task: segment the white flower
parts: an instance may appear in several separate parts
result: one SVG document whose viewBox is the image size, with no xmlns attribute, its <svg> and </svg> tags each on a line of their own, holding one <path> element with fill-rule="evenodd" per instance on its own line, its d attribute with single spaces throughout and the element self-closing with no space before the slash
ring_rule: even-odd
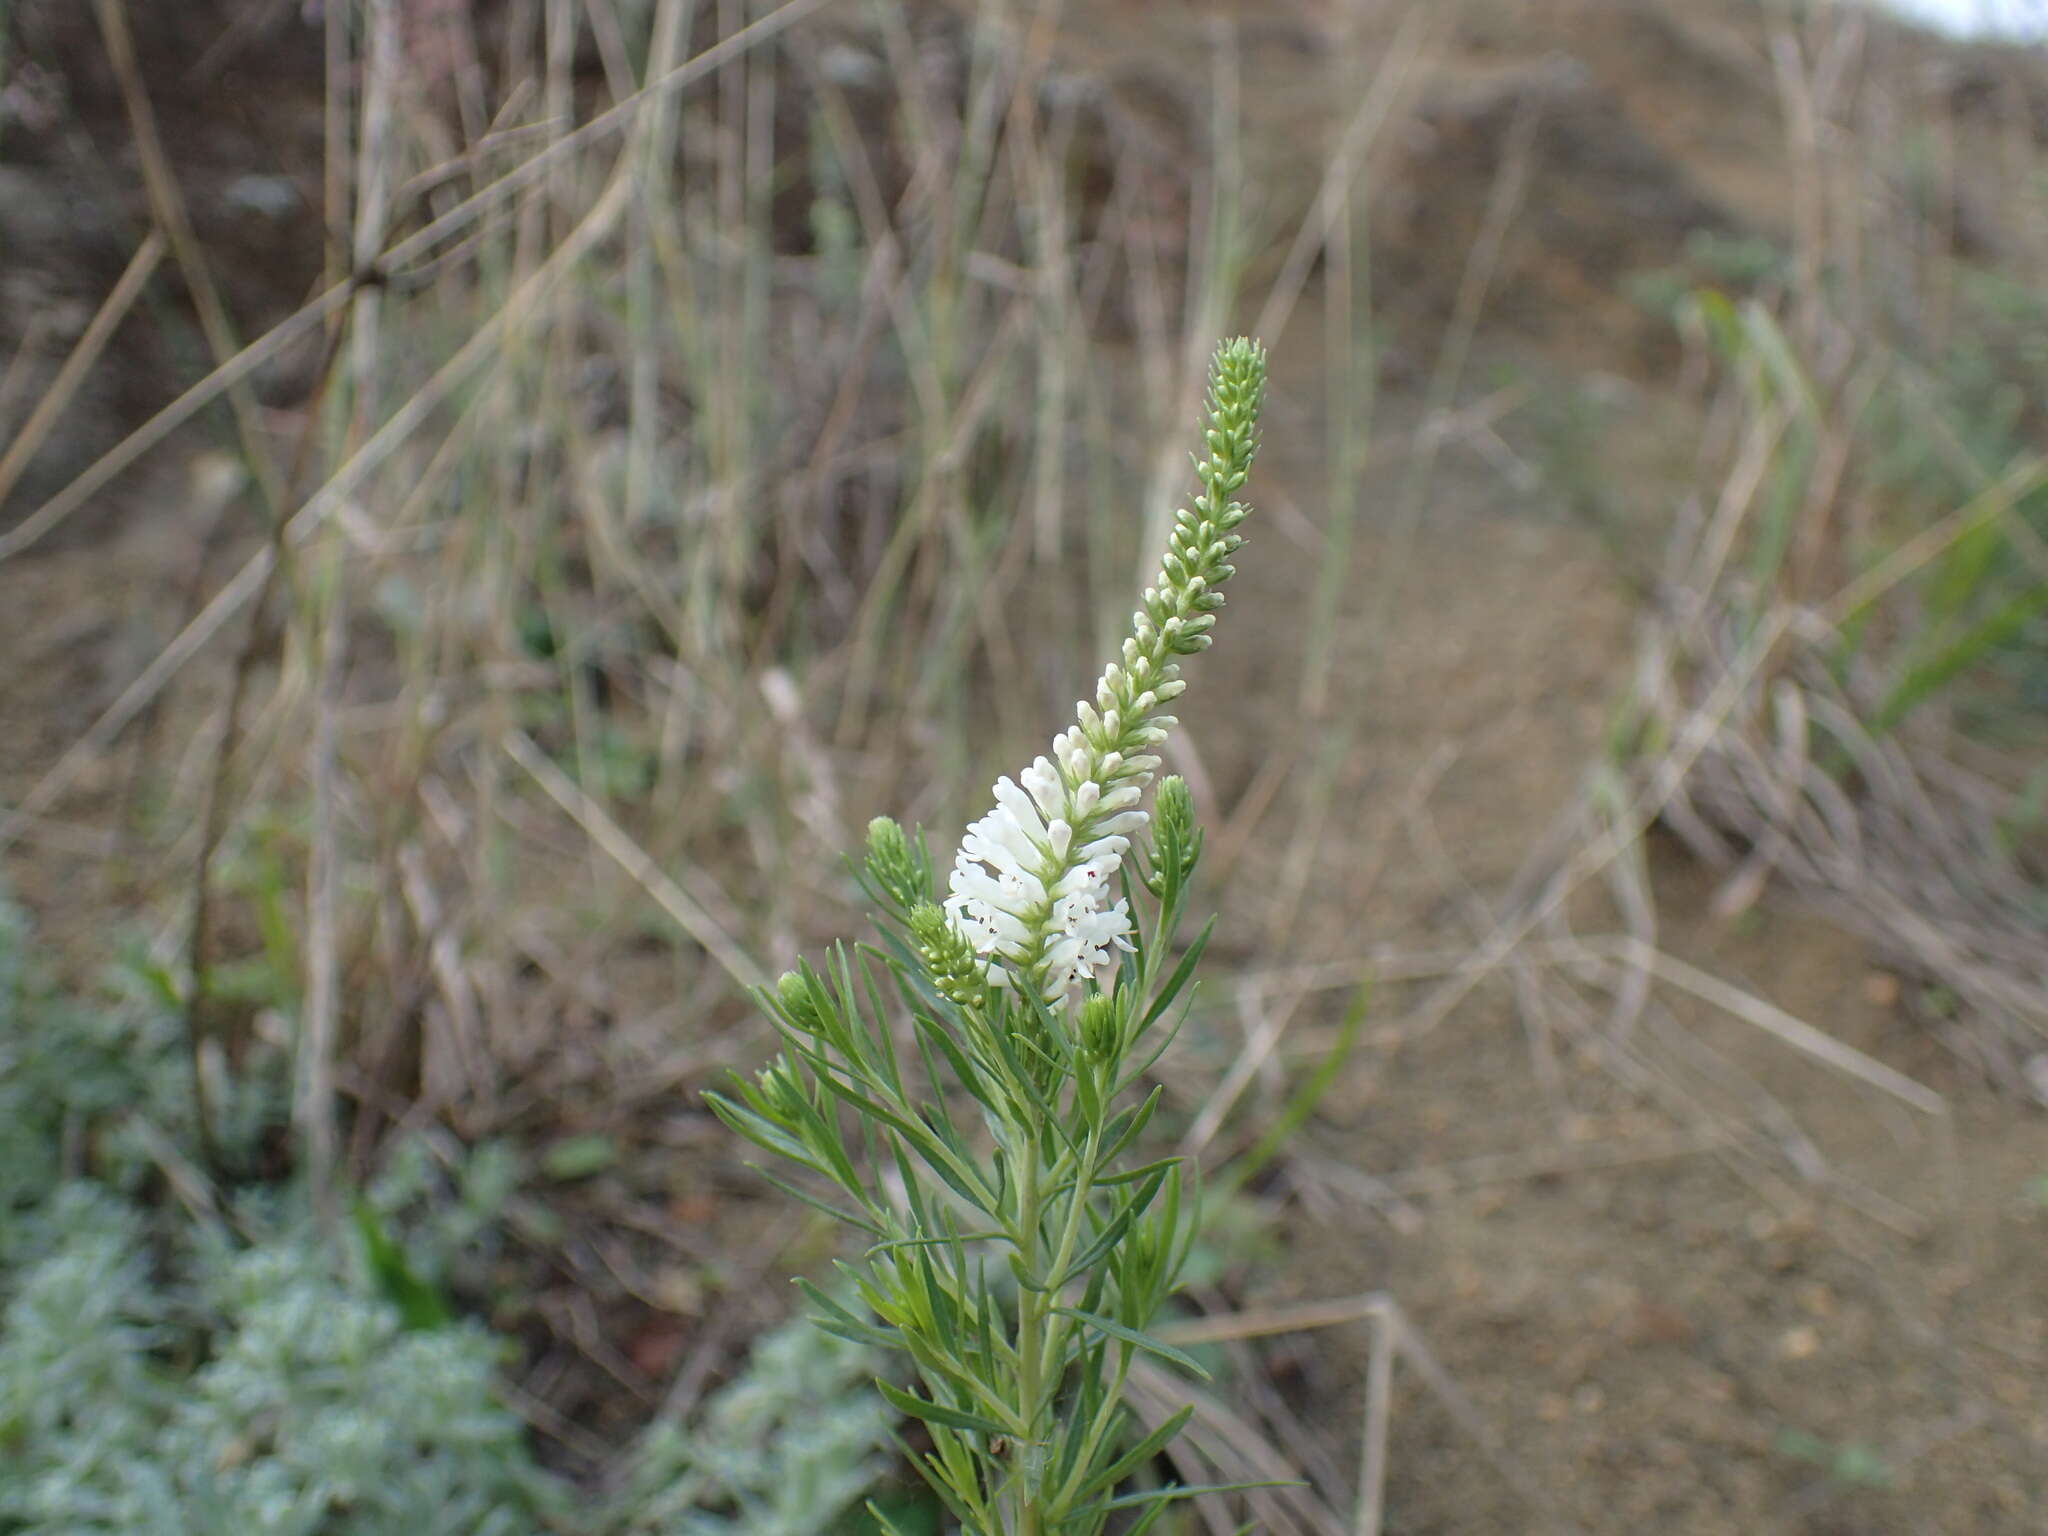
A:
<svg viewBox="0 0 2048 1536">
<path fill-rule="evenodd" d="M 1264 353 L 1255 343 L 1242 339 L 1220 348 L 1211 374 L 1207 456 L 1196 460 L 1203 493 L 1176 515 L 1156 585 L 1146 588 L 1118 656 L 1099 678 L 1093 702 L 1078 702 L 1075 722 L 1015 782 L 1004 776 L 994 785 L 995 808 L 966 830 L 943 909 L 998 985 L 1020 975 L 1049 1003 L 1062 1002 L 1117 950 L 1134 951 L 1129 904 L 1111 892 L 1130 838 L 1149 818 L 1136 806 L 1160 761 L 1154 751 L 1177 721 L 1158 711 L 1184 691 L 1177 659 L 1206 648 L 1222 597 L 1215 589 L 1233 573 L 1227 559 L 1243 542 L 1235 530 L 1249 510 L 1229 497 L 1244 483 L 1256 448 L 1256 421 L 1264 387 Z"/>
<path fill-rule="evenodd" d="M 1011 967 L 1034 979 L 1045 1002 L 1059 1002 L 1112 957 L 1112 949 L 1131 950 L 1128 902 L 1110 895 L 1131 835 L 1146 823 L 1146 813 L 1134 808 L 1156 759 L 1096 756 L 1077 732 L 1067 732 L 1054 745 L 1067 772 L 1043 756 L 1022 773 L 1023 787 L 1004 775 L 994 787 L 995 808 L 967 829 L 957 855 L 945 911 L 979 954 L 990 959 L 989 979 L 1004 985 Z M 1114 782 L 1106 793 L 1097 774 Z"/>
</svg>

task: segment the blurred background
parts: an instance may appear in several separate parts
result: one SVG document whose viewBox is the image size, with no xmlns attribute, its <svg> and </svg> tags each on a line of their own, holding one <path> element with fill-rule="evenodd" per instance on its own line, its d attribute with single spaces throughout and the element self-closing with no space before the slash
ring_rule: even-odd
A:
<svg viewBox="0 0 2048 1536">
<path fill-rule="evenodd" d="M 873 814 L 924 824 L 943 859 L 996 776 L 1041 751 L 1118 637 L 1181 497 L 1209 349 L 1238 330 L 1264 338 L 1273 374 L 1248 547 L 1168 753 L 1210 828 L 1195 904 L 1221 913 L 1200 996 L 1160 1075 L 1162 1138 L 1207 1170 L 1208 1226 L 1176 1332 L 1216 1373 L 1166 1477 L 1305 1479 L 1303 1487 L 1187 1505 L 1177 1532 L 2036 1532 L 2048 1513 L 2048 65 L 2039 6 L 1666 0 L 0 0 L 0 1532 L 820 1532 L 942 1528 L 903 1466 L 861 1352 L 795 1328 L 790 1274 L 826 1275 L 840 1236 L 753 1171 L 698 1094 L 771 1048 L 744 989 L 863 927 L 845 857 Z"/>
</svg>

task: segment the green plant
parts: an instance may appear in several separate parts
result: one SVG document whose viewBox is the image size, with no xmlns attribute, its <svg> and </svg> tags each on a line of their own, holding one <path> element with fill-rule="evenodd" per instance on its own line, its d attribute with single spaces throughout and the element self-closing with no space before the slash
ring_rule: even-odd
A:
<svg viewBox="0 0 2048 1536">
<path fill-rule="evenodd" d="M 519 1422 L 494 1401 L 499 1346 L 477 1327 L 406 1328 L 395 1309 L 349 1284 L 306 1228 L 281 1233 L 257 1246 L 238 1249 L 185 1228 L 171 1244 L 173 1280 L 159 1278 L 143 1212 L 95 1184 L 64 1187 L 44 1209 L 45 1253 L 7 1277 L 0 1352 L 0 1532 L 192 1533 L 226 1530 L 256 1533 L 528 1532 L 552 1523 L 564 1494 L 530 1459 Z"/>
<path fill-rule="evenodd" d="M 867 1384 L 878 1362 L 870 1346 L 836 1338 L 821 1341 L 802 1319 L 764 1334 L 755 1344 L 745 1372 L 713 1397 L 689 1427 L 663 1420 L 649 1430 L 636 1449 L 614 1520 L 606 1524 L 622 1536 L 813 1536 L 874 1487 L 887 1469 L 885 1452 L 897 1416 Z"/>
<path fill-rule="evenodd" d="M 1867 1442 L 1852 1440 L 1835 1443 L 1804 1429 L 1785 1428 L 1775 1437 L 1774 1448 L 1783 1456 L 1819 1468 L 1831 1483 L 1843 1489 L 1882 1490 L 1891 1488 L 1896 1483 L 1896 1474 L 1881 1452 Z"/>
<path fill-rule="evenodd" d="M 835 1343 L 822 1350 L 794 1326 L 765 1335 L 740 1373 L 689 1424 L 660 1420 L 626 1454 L 622 1485 L 579 1516 L 571 1488 L 535 1462 L 520 1421 L 499 1402 L 505 1343 L 457 1315 L 452 1292 L 474 1293 L 476 1256 L 490 1253 L 505 1215 L 520 1206 L 518 1157 L 506 1143 L 430 1151 L 424 1137 L 398 1141 L 337 1244 L 319 1236 L 303 1181 L 251 1184 L 225 1202 L 191 1168 L 188 1082 L 175 1003 L 139 963 L 117 968 L 106 995 L 65 996 L 40 975 L 26 922 L 0 902 L 0 1536 L 206 1536 L 224 1530 L 266 1536 L 572 1532 L 603 1536 L 821 1536 L 882 1476 L 892 1412 L 870 1389 L 871 1351 Z M 282 1061 L 255 1059 L 232 1077 L 222 1123 L 236 1163 L 281 1112 Z M 193 1206 L 146 1197 L 168 1172 Z"/>
<path fill-rule="evenodd" d="M 1113 1510 L 1139 1508 L 1135 1530 L 1152 1525 L 1180 1487 L 1116 1494 L 1180 1429 L 1187 1409 L 1127 1446 L 1123 1384 L 1138 1351 L 1196 1368 L 1145 1332 L 1174 1286 L 1197 1228 L 1178 1159 L 1130 1160 L 1159 1094 L 1118 1107 L 1173 1035 L 1163 1023 L 1187 988 L 1208 930 L 1176 960 L 1171 947 L 1201 842 L 1186 784 L 1164 780 L 1152 819 L 1137 807 L 1173 718 L 1161 712 L 1184 688 L 1177 659 L 1207 647 L 1246 507 L 1231 499 L 1249 475 L 1265 378 L 1263 350 L 1243 338 L 1220 348 L 1212 366 L 1200 496 L 1176 518 L 1157 584 L 1146 590 L 1131 633 L 1070 728 L 1015 781 L 998 779 L 995 808 L 966 832 L 941 906 L 927 848 L 885 817 L 871 824 L 864 873 L 887 947 L 838 948 L 823 973 L 805 964 L 759 996 L 786 1044 L 782 1057 L 713 1106 L 734 1130 L 834 1185 L 845 1204 L 794 1192 L 860 1231 L 872 1245 L 847 1272 L 873 1323 L 806 1287 L 827 1332 L 908 1353 L 924 1393 L 880 1386 L 893 1406 L 924 1423 L 932 1444 L 920 1467 L 967 1529 L 992 1536 L 1101 1531 Z M 885 980 L 911 1016 L 917 1056 L 909 1069 L 891 1027 Z M 955 1107 L 970 1100 L 993 1145 L 985 1156 Z M 1134 850 L 1132 838 L 1151 819 L 1151 844 Z"/>
<path fill-rule="evenodd" d="M 533 1532 L 567 1504 L 530 1458 L 519 1422 L 495 1402 L 500 1345 L 476 1326 L 418 1327 L 318 1239 L 298 1185 L 252 1186 L 230 1212 L 215 1208 L 179 1148 L 190 1136 L 188 1076 L 174 1004 L 141 963 L 117 968 L 105 996 L 65 997 L 40 976 L 26 923 L 0 907 L 0 1533 L 393 1532 Z M 235 1075 L 221 1124 L 239 1160 L 281 1116 L 284 1062 L 257 1054 Z M 144 1203 L 148 1182 L 169 1172 L 196 1209 Z"/>
</svg>

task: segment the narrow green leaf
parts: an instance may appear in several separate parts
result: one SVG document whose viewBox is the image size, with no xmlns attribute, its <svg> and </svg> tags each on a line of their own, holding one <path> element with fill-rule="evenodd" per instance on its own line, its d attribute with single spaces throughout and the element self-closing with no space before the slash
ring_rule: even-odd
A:
<svg viewBox="0 0 2048 1536">
<path fill-rule="evenodd" d="M 2036 614 L 2048 609 L 2048 581 L 2044 581 L 2017 595 L 1953 641 L 1910 668 L 1886 698 L 1871 726 L 1878 733 L 1889 732 L 1915 707 L 1993 651 L 2013 643 Z"/>
<path fill-rule="evenodd" d="M 873 1257 L 893 1250 L 927 1247 L 955 1247 L 964 1242 L 1002 1239 L 1007 1235 L 998 1229 L 945 1236 L 889 1239 L 878 1243 L 866 1250 L 866 1256 Z"/>
<path fill-rule="evenodd" d="M 901 1413 L 924 1422 L 991 1436 L 1009 1436 L 1018 1432 L 1011 1427 L 988 1418 L 925 1400 L 894 1386 L 885 1380 L 877 1377 L 876 1384 L 884 1399 Z"/>
<path fill-rule="evenodd" d="M 1051 1470 L 1050 1485 L 1054 1490 L 1064 1490 L 1074 1486 L 1085 1467 L 1084 1462 L 1094 1452 L 1096 1433 L 1102 1426 L 1105 1382 L 1100 1371 L 1088 1370 L 1077 1373 L 1079 1385 L 1072 1409 L 1063 1415 L 1066 1427 Z M 1056 1507 L 1066 1501 L 1056 1492 L 1051 1502 Z"/>
<path fill-rule="evenodd" d="M 775 1188 L 804 1204 L 818 1211 L 869 1235 L 879 1237 L 884 1236 L 884 1229 L 872 1219 L 829 1202 L 808 1193 L 757 1164 L 748 1164 L 752 1169 Z"/>
<path fill-rule="evenodd" d="M 1137 1217 L 1149 1206 L 1165 1179 L 1166 1174 L 1158 1174 L 1148 1181 L 1144 1188 L 1125 1202 L 1091 1242 L 1086 1250 L 1072 1261 L 1064 1274 L 1049 1282 L 1047 1289 L 1059 1289 L 1075 1276 L 1089 1271 L 1121 1240 Z"/>
<path fill-rule="evenodd" d="M 409 1331 L 431 1331 L 449 1326 L 455 1320 L 452 1308 L 437 1287 L 419 1275 L 409 1261 L 401 1244 L 388 1232 L 375 1208 L 358 1196 L 353 1205 L 354 1222 L 363 1247 L 366 1263 L 379 1289 L 398 1314 L 402 1329 Z"/>
<path fill-rule="evenodd" d="M 821 1172 L 807 1148 L 787 1131 L 753 1110 L 714 1091 L 708 1091 L 703 1095 L 711 1109 L 728 1127 L 765 1150 Z"/>
<path fill-rule="evenodd" d="M 1302 1487 L 1307 1485 L 1299 1479 L 1270 1479 L 1221 1484 L 1188 1485 L 1176 1484 L 1110 1499 L 1092 1507 L 1091 1513 L 1161 1504 L 1214 1494 L 1240 1492 L 1260 1488 L 1287 1487 Z"/>
<path fill-rule="evenodd" d="M 620 1155 L 616 1138 L 603 1133 L 569 1135 L 552 1143 L 541 1155 L 540 1166 L 547 1177 L 568 1183 L 590 1177 L 616 1165 Z"/>
<path fill-rule="evenodd" d="M 1155 1112 L 1163 1093 L 1163 1085 L 1155 1085 L 1151 1093 L 1141 1102 L 1112 1120 L 1104 1138 L 1106 1144 L 1099 1160 L 1104 1164 L 1112 1163 L 1143 1131 Z"/>
<path fill-rule="evenodd" d="M 821 1112 L 806 1101 L 796 1105 L 796 1112 L 806 1133 L 806 1145 L 812 1149 L 815 1161 L 821 1159 L 831 1175 L 844 1189 L 857 1190 L 862 1187 L 860 1178 L 847 1155 L 836 1124 L 829 1123 Z"/>
<path fill-rule="evenodd" d="M 1183 1161 L 1176 1153 L 1130 1169 L 1108 1174 L 1098 1174 L 1093 1181 L 1093 1188 L 1105 1188 L 1136 1182 L 1155 1173 L 1173 1168 Z"/>
<path fill-rule="evenodd" d="M 853 1086 L 827 1076 L 823 1081 L 828 1089 L 864 1114 L 896 1131 L 932 1170 L 968 1203 L 988 1214 L 992 1214 L 987 1196 L 976 1188 L 956 1155 L 941 1142 L 928 1126 L 914 1122 L 882 1106 Z"/>
<path fill-rule="evenodd" d="M 877 1059 L 887 1067 L 886 1080 L 897 1097 L 904 1097 L 900 1065 L 897 1055 L 894 1032 L 888 1026 L 888 1010 L 881 991 L 874 978 L 872 961 L 879 959 L 886 965 L 886 958 L 870 946 L 862 945 L 856 951 L 859 963 L 859 976 L 868 1001 L 869 1012 L 865 1017 L 872 1021 L 872 1034 L 878 1045 Z"/>
<path fill-rule="evenodd" d="M 819 1310 L 811 1319 L 814 1326 L 861 1344 L 893 1350 L 899 1347 L 899 1341 L 894 1331 L 861 1319 L 808 1280 L 799 1278 L 795 1283 L 809 1304 Z"/>
<path fill-rule="evenodd" d="M 896 1522 L 891 1513 L 874 1499 L 865 1501 L 864 1509 L 881 1536 L 913 1536 L 912 1532 Z M 929 1521 L 920 1520 L 919 1531 L 928 1533 L 937 1529 L 938 1522 L 935 1518 Z"/>
<path fill-rule="evenodd" d="M 908 1250 L 915 1262 L 917 1274 L 927 1297 L 927 1309 L 932 1319 L 940 1347 L 948 1354 L 957 1357 L 959 1353 L 959 1338 L 954 1297 L 946 1288 L 933 1264 L 927 1248 L 921 1246 Z"/>
<path fill-rule="evenodd" d="M 1088 1481 L 1075 1490 L 1074 1497 L 1079 1498 L 1101 1491 L 1113 1489 L 1118 1483 L 1157 1456 L 1181 1431 L 1193 1416 L 1195 1409 L 1191 1403 L 1178 1410 L 1122 1455 L 1090 1476 Z"/>
<path fill-rule="evenodd" d="M 1149 1336 L 1106 1317 L 1072 1308 L 1061 1307 L 1053 1309 L 1058 1313 L 1075 1319 L 1110 1336 L 1175 1365 L 1205 1381 L 1210 1380 L 1210 1373 L 1190 1356 Z"/>
<path fill-rule="evenodd" d="M 1167 1010 L 1191 977 L 1204 951 L 1214 929 L 1216 919 L 1212 916 L 1191 943 L 1139 1024 L 1134 1036 L 1150 1028 Z"/>
</svg>

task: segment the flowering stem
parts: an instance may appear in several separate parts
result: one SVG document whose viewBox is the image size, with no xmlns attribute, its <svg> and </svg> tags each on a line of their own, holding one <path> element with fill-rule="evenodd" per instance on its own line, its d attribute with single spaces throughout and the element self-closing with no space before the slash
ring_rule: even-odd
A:
<svg viewBox="0 0 2048 1536">
<path fill-rule="evenodd" d="M 908 1353 L 921 1393 L 881 1382 L 887 1401 L 928 1431 L 920 1466 L 969 1536 L 1096 1536 L 1131 1510 L 1144 1529 L 1182 1489 L 1118 1492 L 1184 1424 L 1191 1408 L 1140 1435 L 1122 1398 L 1137 1350 L 1199 1374 L 1200 1366 L 1144 1333 L 1177 1285 L 1197 1224 L 1176 1159 L 1129 1165 L 1160 1098 L 1121 1104 L 1158 1054 L 1140 1043 L 1155 1026 L 1168 1036 L 1203 940 L 1173 961 L 1173 937 L 1202 841 L 1185 782 L 1167 778 L 1148 813 L 1139 807 L 1174 719 L 1163 711 L 1184 689 L 1178 661 L 1206 647 L 1247 508 L 1231 499 L 1248 477 L 1264 385 L 1263 351 L 1244 339 L 1218 349 L 1197 473 L 1203 490 L 1177 517 L 1156 585 L 1145 590 L 1128 638 L 1046 755 L 994 788 L 995 807 L 966 831 L 943 898 L 923 842 L 884 817 L 871 824 L 863 879 L 885 916 L 886 949 L 839 950 L 823 974 L 805 965 L 759 995 L 784 1040 L 785 1056 L 712 1106 L 734 1128 L 837 1190 L 829 1200 L 791 1189 L 873 1241 L 859 1261 L 841 1266 L 863 1311 L 809 1288 L 825 1329 Z M 881 969 L 909 1009 L 917 1060 L 904 1062 Z M 986 1277 L 991 1256 L 1016 1278 L 1014 1311 Z M 1126 869 L 1134 837 L 1150 825 L 1150 846 Z M 986 1161 L 976 1136 L 991 1127 L 997 1156 Z M 963 1098 L 980 1105 L 980 1117 L 957 1116 Z"/>
<path fill-rule="evenodd" d="M 1018 1492 L 1016 1527 L 1018 1536 L 1042 1536 L 1041 1473 L 1045 1458 L 1042 1442 L 1046 1419 L 1043 1295 L 1032 1283 L 1019 1287 L 1018 1322 L 1015 1342 L 1019 1376 L 1019 1418 L 1028 1428 L 1027 1438 L 1017 1444 Z M 1044 1278 L 1038 1271 L 1039 1230 L 1041 1225 L 1040 1140 L 1034 1129 L 1022 1128 L 1022 1155 L 1018 1188 L 1019 1228 L 1017 1239 L 1022 1276 L 1036 1283 Z"/>
<path fill-rule="evenodd" d="M 1203 490 L 1176 518 L 1155 585 L 1146 588 L 1117 660 L 1107 665 L 1090 700 L 1077 702 L 1075 723 L 1013 781 L 1005 775 L 995 785 L 996 808 L 969 828 L 961 843 L 944 908 L 998 985 L 1018 984 L 1057 1006 L 1118 950 L 1132 951 L 1127 903 L 1111 900 L 1113 877 L 1133 833 L 1148 819 L 1136 806 L 1160 761 L 1155 751 L 1177 721 L 1163 710 L 1186 689 L 1177 659 L 1207 649 L 1241 537 L 1236 531 L 1249 510 L 1231 498 L 1246 482 L 1257 445 L 1257 421 L 1264 394 L 1265 354 L 1256 344 L 1241 338 L 1220 348 L 1212 367 L 1204 448 L 1195 465 Z"/>
</svg>

